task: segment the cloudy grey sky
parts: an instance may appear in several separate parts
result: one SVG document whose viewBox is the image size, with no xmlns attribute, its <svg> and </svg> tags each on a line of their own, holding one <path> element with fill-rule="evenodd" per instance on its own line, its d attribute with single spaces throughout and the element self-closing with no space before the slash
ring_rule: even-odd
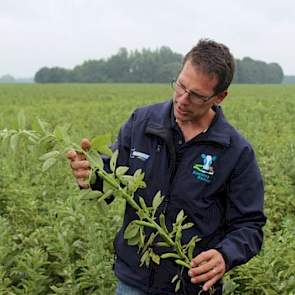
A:
<svg viewBox="0 0 295 295">
<path fill-rule="evenodd" d="M 165 45 L 175 51 L 183 54 L 193 46 L 199 38 L 210 38 L 228 45 L 236 58 L 242 58 L 247 56 L 267 62 L 278 62 L 287 75 L 295 75 L 295 0 L 236 0 L 210 1 L 188 0 L 184 1 L 174 0 L 152 0 L 146 1 L 130 0 L 0 0 L 0 76 L 8 73 L 18 78 L 23 77 L 33 77 L 36 71 L 44 66 L 59 66 L 67 68 L 71 68 L 85 60 L 104 58 L 116 53 L 121 46 L 131 50 L 146 48 L 155 49 Z"/>
</svg>

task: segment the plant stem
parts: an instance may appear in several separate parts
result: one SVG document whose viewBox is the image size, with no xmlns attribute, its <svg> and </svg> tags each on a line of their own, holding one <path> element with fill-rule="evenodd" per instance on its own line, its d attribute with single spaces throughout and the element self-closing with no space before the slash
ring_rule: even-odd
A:
<svg viewBox="0 0 295 295">
<path fill-rule="evenodd" d="M 151 227 L 155 229 L 164 240 L 165 241 L 172 247 L 173 247 L 179 256 L 185 260 L 186 266 L 188 268 L 190 268 L 189 262 L 189 258 L 184 254 L 182 250 L 171 238 L 152 217 L 150 217 L 148 213 L 143 210 L 142 209 L 134 200 L 133 197 L 124 190 L 117 181 L 116 182 L 112 176 L 111 176 L 104 170 L 98 167 L 96 167 L 98 175 L 120 193 L 122 196 L 128 203 L 131 207 L 137 211 L 141 210 L 142 211 L 143 211 L 145 216 L 143 217 L 148 221 L 145 226 Z M 83 153 L 91 159 L 91 156 L 88 155 L 87 152 L 83 152 Z"/>
</svg>

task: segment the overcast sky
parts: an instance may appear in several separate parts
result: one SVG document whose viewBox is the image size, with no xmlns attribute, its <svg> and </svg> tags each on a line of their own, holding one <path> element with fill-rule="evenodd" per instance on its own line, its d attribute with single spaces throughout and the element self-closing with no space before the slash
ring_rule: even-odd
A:
<svg viewBox="0 0 295 295">
<path fill-rule="evenodd" d="M 106 58 L 117 52 L 120 47 L 125 47 L 129 50 L 148 48 L 153 50 L 164 45 L 177 52 L 184 54 L 201 38 L 210 38 L 228 45 L 236 58 L 242 58 L 246 56 L 267 62 L 278 62 L 286 75 L 295 75 L 295 0 L 216 0 L 210 1 L 188 0 L 184 1 L 170 0 L 151 0 L 147 1 L 131 0 L 0 0 L 0 75 L 10 74 L 18 78 L 25 77 L 33 77 L 36 71 L 45 66 L 51 67 L 56 66 L 71 68 L 89 59 L 95 59 Z"/>
</svg>

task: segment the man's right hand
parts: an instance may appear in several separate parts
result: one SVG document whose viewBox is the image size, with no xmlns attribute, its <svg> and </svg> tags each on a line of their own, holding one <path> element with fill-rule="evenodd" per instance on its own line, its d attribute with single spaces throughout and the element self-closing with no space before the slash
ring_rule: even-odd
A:
<svg viewBox="0 0 295 295">
<path fill-rule="evenodd" d="M 88 160 L 87 161 L 85 155 L 75 151 L 72 150 L 67 152 L 66 156 L 70 161 L 70 165 L 72 169 L 73 174 L 76 179 L 79 186 L 84 189 L 89 188 L 89 184 L 87 181 L 90 175 L 90 164 Z M 90 142 L 87 138 L 83 138 L 85 139 L 82 139 L 80 144 L 82 149 L 87 152 L 90 148 Z"/>
</svg>

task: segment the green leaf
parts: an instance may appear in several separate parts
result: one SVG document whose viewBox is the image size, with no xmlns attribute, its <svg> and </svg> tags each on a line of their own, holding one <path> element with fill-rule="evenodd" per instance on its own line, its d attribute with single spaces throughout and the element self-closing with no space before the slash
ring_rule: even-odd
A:
<svg viewBox="0 0 295 295">
<path fill-rule="evenodd" d="M 43 164 L 42 168 L 42 172 L 45 172 L 46 171 L 54 165 L 57 161 L 57 159 L 55 158 L 50 158 L 46 160 Z"/>
<path fill-rule="evenodd" d="M 184 212 L 182 209 L 178 214 L 176 218 L 176 223 L 181 224 L 183 221 L 185 217 L 184 216 Z"/>
<path fill-rule="evenodd" d="M 37 144 L 40 138 L 40 136 L 38 136 L 38 135 L 34 133 L 34 131 L 27 130 L 23 130 L 22 133 L 23 134 L 26 136 L 29 141 L 35 144 Z"/>
<path fill-rule="evenodd" d="M 103 169 L 104 165 L 103 161 L 100 155 L 95 151 L 91 149 L 91 150 L 87 152 L 87 158 L 89 161 L 92 168 L 97 168 L 101 170 Z"/>
<path fill-rule="evenodd" d="M 189 269 L 191 268 L 190 264 L 189 264 L 182 260 L 178 259 L 176 259 L 175 262 L 176 264 L 180 265 Z"/>
<path fill-rule="evenodd" d="M 24 130 L 26 126 L 26 120 L 25 115 L 23 111 L 20 111 L 17 116 L 18 126 L 18 127 L 20 130 Z"/>
<path fill-rule="evenodd" d="M 44 161 L 50 158 L 54 158 L 58 156 L 60 153 L 59 151 L 52 151 L 50 152 L 49 152 L 43 155 L 39 158 L 39 160 Z"/>
<path fill-rule="evenodd" d="M 163 242 L 157 242 L 155 245 L 159 247 L 171 247 L 171 245 L 167 244 L 169 243 Z"/>
<path fill-rule="evenodd" d="M 115 189 L 113 192 L 113 196 L 116 198 L 121 198 L 123 195 L 123 190 L 121 190 Z"/>
<path fill-rule="evenodd" d="M 42 147 L 46 150 L 50 150 L 55 145 L 56 141 L 55 137 L 54 137 L 50 134 L 48 134 L 39 139 L 39 145 Z"/>
<path fill-rule="evenodd" d="M 115 170 L 117 160 L 118 156 L 118 150 L 116 150 L 113 154 L 110 161 L 110 168 L 113 173 Z"/>
<path fill-rule="evenodd" d="M 166 226 L 165 219 L 165 217 L 163 213 L 161 213 L 159 219 L 161 228 L 163 229 L 165 233 L 169 234 L 169 232 Z"/>
<path fill-rule="evenodd" d="M 124 174 L 128 171 L 129 167 L 125 166 L 121 166 L 116 169 L 116 174 L 117 176 L 121 176 L 126 175 Z"/>
<path fill-rule="evenodd" d="M 140 181 L 144 179 L 144 172 L 143 174 L 142 169 L 137 169 L 134 174 L 133 176 L 136 181 Z"/>
<path fill-rule="evenodd" d="M 145 236 L 143 228 L 141 227 L 139 231 L 140 235 L 140 239 L 139 246 L 140 249 L 144 247 Z"/>
<path fill-rule="evenodd" d="M 94 183 L 95 185 L 97 178 L 97 174 L 96 176 L 95 169 L 94 171 L 92 168 L 91 173 L 89 177 L 89 184 L 93 185 Z"/>
<path fill-rule="evenodd" d="M 189 260 L 192 260 L 193 258 L 193 254 L 195 246 L 195 237 L 192 237 L 192 238 L 188 244 L 188 256 Z"/>
<path fill-rule="evenodd" d="M 180 288 L 181 284 L 181 280 L 178 280 L 176 284 L 175 291 L 176 293 Z"/>
<path fill-rule="evenodd" d="M 56 126 L 53 133 L 55 137 L 59 140 L 63 140 L 63 134 L 60 126 Z"/>
<path fill-rule="evenodd" d="M 129 223 L 124 232 L 124 239 L 130 239 L 134 237 L 138 234 L 140 227 L 140 226 L 133 222 Z"/>
<path fill-rule="evenodd" d="M 157 209 L 162 202 L 164 198 L 164 197 L 161 196 L 161 192 L 159 190 L 154 197 L 153 199 L 152 206 L 155 213 Z"/>
<path fill-rule="evenodd" d="M 141 220 L 135 220 L 134 222 L 139 225 L 142 226 L 148 227 L 154 229 L 156 228 L 154 224 L 150 222 Z"/>
<path fill-rule="evenodd" d="M 81 199 L 84 200 L 96 200 L 100 198 L 103 194 L 103 193 L 99 191 L 95 191 L 88 189 L 90 190 L 81 190 L 82 194 L 81 195 Z"/>
<path fill-rule="evenodd" d="M 165 254 L 164 252 L 161 256 L 162 259 L 166 259 L 173 258 L 180 259 L 179 255 L 177 253 L 167 252 Z"/>
<path fill-rule="evenodd" d="M 160 263 L 160 256 L 155 253 L 152 251 L 151 251 L 150 255 L 153 262 L 157 264 L 158 266 Z"/>
<path fill-rule="evenodd" d="M 9 130 L 5 129 L 1 131 L 0 132 L 0 142 L 2 139 L 2 146 L 5 147 L 5 148 L 7 151 L 10 146 L 11 148 L 10 143 L 11 135 L 15 133 L 17 131 L 13 130 Z"/>
<path fill-rule="evenodd" d="M 104 193 L 108 192 L 108 191 L 113 189 L 113 188 L 107 181 L 103 181 L 103 191 Z"/>
<path fill-rule="evenodd" d="M 194 226 L 194 223 L 187 223 L 183 225 L 182 228 L 184 230 L 188 229 Z"/>
<path fill-rule="evenodd" d="M 49 130 L 49 124 L 47 122 L 43 121 L 42 120 L 38 118 L 38 119 L 37 121 L 39 126 L 41 130 L 44 134 L 48 134 Z"/>
<path fill-rule="evenodd" d="M 104 201 L 99 201 L 98 203 L 97 201 L 97 206 L 99 211 L 101 214 L 105 214 L 106 210 L 107 212 L 108 207 L 107 203 Z"/>
<path fill-rule="evenodd" d="M 58 126 L 56 126 L 53 133 L 54 133 L 54 135 L 58 140 L 63 141 L 67 144 L 69 144 L 71 143 L 70 138 L 67 132 L 69 128 L 69 125 L 66 125 L 62 127 Z"/>
<path fill-rule="evenodd" d="M 143 189 L 147 187 L 145 182 L 144 181 L 140 181 L 138 184 L 138 187 Z"/>
<path fill-rule="evenodd" d="M 141 197 L 139 197 L 139 202 L 140 204 L 142 209 L 146 212 L 148 212 L 148 209 L 146 204 L 143 198 Z"/>
<path fill-rule="evenodd" d="M 122 175 L 120 178 L 121 183 L 126 186 L 130 186 L 133 181 L 133 176 L 129 175 Z"/>
<path fill-rule="evenodd" d="M 101 135 L 97 136 L 91 140 L 91 147 L 95 150 L 102 154 L 106 155 L 110 157 L 112 156 L 112 152 L 109 146 L 111 142 L 111 137 L 108 133 L 107 135 Z"/>
<path fill-rule="evenodd" d="M 193 237 L 192 237 L 190 241 L 187 245 L 188 249 L 188 256 L 189 260 L 192 260 L 193 256 L 193 253 L 197 242 L 201 240 L 199 237 L 195 236 Z"/>
<path fill-rule="evenodd" d="M 175 238 L 175 245 L 178 252 L 181 252 L 181 240 L 182 234 L 181 230 L 177 230 Z"/>
<path fill-rule="evenodd" d="M 174 283 L 178 278 L 178 274 L 177 274 L 172 278 L 171 283 Z"/>
<path fill-rule="evenodd" d="M 140 267 L 144 265 L 142 264 L 146 264 L 147 268 L 149 266 L 150 258 L 149 254 L 149 250 L 145 251 L 143 255 L 142 255 L 140 260 L 141 264 L 140 262 Z"/>
<path fill-rule="evenodd" d="M 152 233 L 151 234 L 147 242 L 147 245 L 150 246 L 152 245 L 157 235 L 158 234 Z"/>
<path fill-rule="evenodd" d="M 17 134 L 12 135 L 10 139 L 10 145 L 11 149 L 15 152 L 16 151 L 19 140 L 19 137 L 20 133 L 15 133 Z"/>
<path fill-rule="evenodd" d="M 113 195 L 113 190 L 111 189 L 107 191 L 99 198 L 99 201 L 103 201 Z"/>
<path fill-rule="evenodd" d="M 128 184 L 128 189 L 130 192 L 131 193 L 135 192 L 138 188 L 145 188 L 146 186 L 145 182 L 143 181 L 144 177 L 144 174 L 141 169 L 137 169 L 139 170 L 136 170 L 131 181 Z"/>
<path fill-rule="evenodd" d="M 127 240 L 128 245 L 133 246 L 138 245 L 140 242 L 140 236 L 138 233 L 136 236 L 131 238 Z"/>
<path fill-rule="evenodd" d="M 157 234 L 153 233 L 150 234 L 152 235 L 150 235 L 148 240 L 145 244 L 143 250 L 144 251 L 146 251 L 149 246 L 151 246 L 154 241 L 155 237 L 156 239 Z"/>
</svg>

